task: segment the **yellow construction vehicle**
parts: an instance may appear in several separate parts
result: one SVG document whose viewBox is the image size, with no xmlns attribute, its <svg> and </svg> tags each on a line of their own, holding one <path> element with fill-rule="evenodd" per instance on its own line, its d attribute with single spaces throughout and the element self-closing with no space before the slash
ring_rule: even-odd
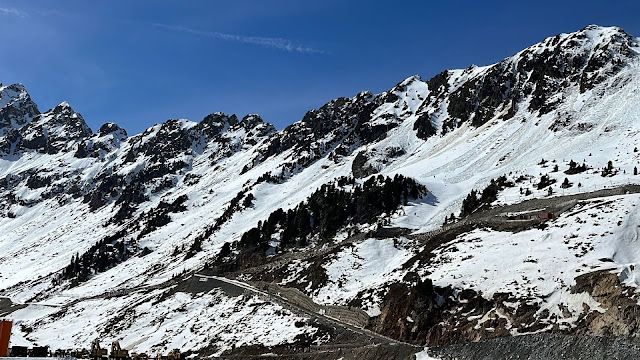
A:
<svg viewBox="0 0 640 360">
<path fill-rule="evenodd" d="M 95 339 L 91 344 L 90 358 L 96 360 L 102 360 L 103 358 L 107 358 L 107 349 L 102 349 L 100 346 L 99 339 Z"/>
<path fill-rule="evenodd" d="M 179 349 L 173 349 L 173 350 L 169 352 L 167 356 L 167 360 L 181 360 L 181 354 Z"/>
<path fill-rule="evenodd" d="M 129 358 L 129 354 L 128 350 L 122 349 L 118 341 L 116 341 L 111 344 L 111 353 L 109 357 L 110 359 L 117 360 L 122 360 L 127 359 Z"/>
<path fill-rule="evenodd" d="M 136 353 L 132 353 L 131 356 L 132 359 L 135 360 L 149 360 L 149 356 L 145 353 L 139 353 L 141 354 Z"/>
</svg>

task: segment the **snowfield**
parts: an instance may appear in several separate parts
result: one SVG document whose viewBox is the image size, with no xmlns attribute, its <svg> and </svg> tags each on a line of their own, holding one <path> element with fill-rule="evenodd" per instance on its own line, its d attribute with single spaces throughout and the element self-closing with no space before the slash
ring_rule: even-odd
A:
<svg viewBox="0 0 640 360">
<path fill-rule="evenodd" d="M 335 304 L 346 305 L 349 300 L 354 300 L 360 291 L 374 290 L 389 282 L 400 281 L 406 273 L 401 267 L 414 253 L 406 248 L 407 239 L 367 239 L 338 253 L 335 260 L 328 262 L 325 267 L 330 282 L 316 291 L 313 297 L 316 302 L 322 304 Z M 363 307 L 370 316 L 376 316 L 380 314 L 379 304 L 380 300 L 375 294 L 372 298 L 365 299 Z"/>
<path fill-rule="evenodd" d="M 14 324 L 20 328 L 33 327 L 34 331 L 21 338 L 12 337 L 12 343 L 16 345 L 27 345 L 31 343 L 48 344 L 53 348 L 83 348 L 97 337 L 120 341 L 122 346 L 134 352 L 165 353 L 175 348 L 197 350 L 214 347 L 213 356 L 235 347 L 260 345 L 265 347 L 291 343 L 299 336 L 306 335 L 313 336 L 317 329 L 307 324 L 305 318 L 297 316 L 277 305 L 248 296 L 230 297 L 216 289 L 208 293 L 196 296 L 179 292 L 162 300 L 155 300 L 159 293 L 151 293 L 147 295 L 133 295 L 125 298 L 88 301 L 72 306 L 66 310 L 67 316 L 60 317 L 49 310 L 34 306 L 20 310 L 13 316 L 19 320 Z M 96 329 L 88 333 L 87 328 Z"/>
<path fill-rule="evenodd" d="M 496 293 L 509 293 L 540 305 L 543 310 L 548 309 L 551 313 L 562 317 L 562 307 L 568 308 L 573 317 L 565 320 L 569 327 L 583 311 L 583 304 L 588 304 L 590 311 L 603 311 L 598 302 L 585 293 L 572 294 L 569 289 L 576 284 L 575 277 L 588 272 L 606 270 L 619 275 L 624 284 L 638 289 L 640 254 L 638 249 L 640 229 L 640 199 L 637 194 L 581 202 L 567 214 L 561 216 L 544 229 L 533 229 L 515 233 L 486 230 L 475 230 L 436 250 L 436 258 L 430 267 L 424 270 L 435 284 L 443 286 L 450 285 L 459 289 L 473 289 L 489 299 Z"/>
</svg>

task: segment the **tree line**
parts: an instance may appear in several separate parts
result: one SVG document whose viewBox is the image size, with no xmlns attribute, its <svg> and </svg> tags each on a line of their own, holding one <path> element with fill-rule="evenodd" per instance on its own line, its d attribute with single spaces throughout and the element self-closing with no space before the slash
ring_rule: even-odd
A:
<svg viewBox="0 0 640 360">
<path fill-rule="evenodd" d="M 375 222 L 378 217 L 384 214 L 390 214 L 401 205 L 407 205 L 409 200 L 421 198 L 427 194 L 427 188 L 411 178 L 400 175 L 396 175 L 392 178 L 379 175 L 370 177 L 363 184 L 355 184 L 355 179 L 351 177 L 341 177 L 333 183 L 323 185 L 309 196 L 307 200 L 302 202 L 292 209 L 286 211 L 280 208 L 271 213 L 269 217 L 263 222 L 258 222 L 257 226 L 244 233 L 236 246 L 240 249 L 259 249 L 262 254 L 269 248 L 269 242 L 275 238 L 279 239 L 279 248 L 300 247 L 306 246 L 311 237 L 318 235 L 320 239 L 330 239 L 347 225 L 364 224 Z M 229 254 L 229 245 L 224 252 Z"/>
</svg>

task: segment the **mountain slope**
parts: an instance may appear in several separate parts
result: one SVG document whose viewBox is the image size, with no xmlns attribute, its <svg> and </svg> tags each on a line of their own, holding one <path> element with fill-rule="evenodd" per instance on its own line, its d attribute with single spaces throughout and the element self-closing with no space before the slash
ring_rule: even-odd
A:
<svg viewBox="0 0 640 360">
<path fill-rule="evenodd" d="M 640 67 L 638 40 L 616 28 L 591 27 L 550 38 L 494 65 L 446 71 L 425 82 L 414 75 L 382 94 L 361 93 L 351 98 L 340 98 L 306 114 L 302 120 L 278 131 L 255 114 L 242 118 L 215 112 L 199 122 L 171 119 L 130 137 L 115 124 L 106 124 L 93 134 L 80 115 L 65 102 L 41 115 L 21 84 L 0 88 L 0 145 L 4 155 L 0 160 L 0 293 L 18 303 L 37 303 L 9 315 L 20 321 L 23 341 L 64 347 L 85 345 L 95 332 L 141 351 L 169 349 L 176 346 L 197 351 L 211 345 L 219 352 L 231 349 L 230 341 L 205 337 L 195 343 L 186 332 L 197 313 L 215 317 L 225 299 L 216 293 L 195 296 L 181 324 L 170 328 L 153 325 L 185 306 L 184 295 L 154 292 L 88 300 L 115 291 L 160 286 L 188 272 L 233 270 L 235 276 L 248 280 L 265 279 L 298 288 L 319 303 L 356 306 L 368 312 L 373 329 L 414 343 L 446 343 L 543 329 L 585 329 L 600 334 L 589 313 L 606 313 L 606 301 L 591 293 L 576 295 L 570 290 L 579 285 L 577 269 L 623 273 L 640 260 L 624 246 L 637 240 L 634 195 L 616 199 L 612 217 L 579 216 L 584 225 L 573 229 L 577 216 L 564 214 L 549 227 L 513 233 L 490 229 L 464 228 L 449 238 L 438 238 L 441 248 L 420 242 L 420 235 L 439 228 L 452 213 L 460 221 L 463 202 L 472 189 L 482 190 L 503 174 L 511 186 L 502 187 L 486 207 L 640 182 L 633 169 L 640 164 L 640 109 Z M 300 212 L 316 196 L 339 193 L 370 210 L 379 199 L 362 197 L 360 191 L 377 182 L 385 195 L 385 179 L 400 174 L 426 187 L 427 192 L 393 203 L 382 212 L 366 211 L 367 216 L 349 217 L 336 232 L 296 231 L 314 227 L 315 211 Z M 455 336 L 452 323 L 460 322 L 464 291 L 472 292 L 480 316 L 464 322 L 465 334 Z M 332 342 L 309 323 L 284 337 L 281 343 L 295 343 L 298 335 L 307 334 L 315 343 Z M 513 256 L 512 272 L 495 265 L 506 248 L 529 250 L 532 258 Z M 507 304 L 523 301 L 532 308 L 528 325 L 518 325 Z M 249 251 L 242 250 L 243 235 L 255 227 L 269 236 Z M 262 227 L 278 209 L 300 213 L 266 231 Z M 264 303 L 265 314 L 296 322 L 294 314 L 282 314 L 277 305 Z M 567 275 L 537 274 L 537 270 L 552 269 L 561 253 Z M 412 295 L 423 308 L 403 309 L 398 293 Z M 601 239 L 564 244 L 568 236 L 589 236 L 588 227 Z M 240 314 L 262 300 L 248 298 L 237 301 Z M 280 242 L 286 232 L 304 235 L 292 246 Z M 500 326 L 483 326 L 489 317 L 509 319 Z M 256 276 L 249 268 L 270 263 L 277 264 Z M 256 334 L 255 319 L 245 317 L 246 333 Z M 585 263 L 571 254 L 583 246 L 589 254 Z M 587 170 L 567 173 L 571 161 L 586 165 Z M 151 305 L 165 308 L 145 324 Z M 63 331 L 65 324 L 88 322 L 83 328 Z M 633 299 L 637 284 L 623 279 Z M 493 282 L 478 275 L 487 267 Z M 505 300 L 495 301 L 497 293 L 509 294 Z M 631 335 L 636 328 L 611 333 Z M 257 337 L 245 347 L 266 342 Z M 542 280 L 520 282 L 520 276 Z M 548 173 L 550 186 L 540 181 Z M 565 178 L 574 185 L 561 188 Z M 443 319 L 444 308 L 454 315 Z M 63 310 L 42 305 L 64 305 Z M 612 230 L 599 229 L 604 221 Z M 156 329 L 165 335 L 151 336 Z"/>
</svg>

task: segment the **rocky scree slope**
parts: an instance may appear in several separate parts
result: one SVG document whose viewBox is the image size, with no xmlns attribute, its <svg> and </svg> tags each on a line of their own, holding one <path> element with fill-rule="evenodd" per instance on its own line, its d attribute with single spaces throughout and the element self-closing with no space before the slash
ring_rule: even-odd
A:
<svg viewBox="0 0 640 360">
<path fill-rule="evenodd" d="M 564 191 L 584 192 L 617 184 L 638 182 L 633 172 L 639 161 L 637 149 L 640 133 L 638 40 L 618 28 L 591 27 L 549 38 L 494 65 L 442 72 L 426 82 L 414 75 L 382 94 L 363 92 L 351 98 L 340 98 L 306 114 L 303 119 L 279 131 L 255 114 L 241 118 L 216 112 L 197 122 L 174 118 L 131 137 L 116 124 L 104 124 L 95 134 L 66 102 L 41 114 L 22 85 L 0 87 L 0 216 L 0 290 L 14 301 L 34 304 L 9 315 L 19 322 L 21 341 L 62 347 L 85 346 L 95 334 L 125 340 L 125 345 L 142 352 L 177 347 L 197 351 L 213 345 L 217 352 L 230 351 L 232 340 L 209 336 L 212 330 L 197 322 L 192 313 L 214 317 L 225 296 L 216 294 L 194 295 L 198 300 L 157 290 L 83 301 L 87 297 L 121 289 L 153 287 L 188 271 L 240 272 L 288 255 L 291 260 L 257 277 L 246 275 L 247 279 L 266 279 L 301 289 L 319 303 L 358 306 L 369 313 L 373 330 L 416 343 L 442 344 L 543 330 L 582 331 L 628 335 L 637 332 L 627 318 L 595 321 L 613 307 L 595 288 L 580 286 L 579 275 L 631 273 L 621 281 L 627 290 L 615 299 L 635 299 L 635 263 L 640 260 L 622 243 L 637 241 L 634 199 L 618 199 L 611 218 L 579 217 L 583 229 L 612 226 L 592 233 L 614 245 L 600 250 L 590 239 L 571 245 L 590 254 L 588 263 L 573 255 L 563 258 L 568 267 L 559 280 L 537 274 L 545 263 L 528 243 L 557 245 L 575 237 L 563 230 L 534 229 L 510 268 L 487 269 L 471 264 L 494 264 L 499 261 L 469 247 L 450 244 L 473 243 L 497 249 L 529 233 L 506 233 L 470 228 L 444 236 L 432 247 L 408 236 L 385 237 L 381 226 L 419 233 L 439 228 L 450 213 L 459 218 L 462 202 L 472 189 L 482 190 L 495 178 L 507 174 L 513 186 L 500 188 L 489 206 L 517 202 L 527 197 L 555 197 Z M 302 323 L 278 342 L 331 341 L 318 327 L 261 300 L 247 298 L 237 301 L 237 312 L 260 303 L 266 317 Z M 346 213 L 339 228 L 328 231 L 315 222 L 330 197 L 372 212 Z M 246 316 L 238 336 L 263 333 L 258 317 Z M 576 174 L 564 174 L 571 159 L 590 169 Z M 235 346 L 249 346 L 267 341 L 259 335 Z M 296 256 L 296 252 L 329 249 L 314 257 Z M 170 326 L 159 317 L 180 314 Z M 540 187 L 542 173 L 556 180 Z M 564 177 L 570 177 L 572 187 L 560 188 Z M 379 196 L 363 195 L 364 189 L 377 189 Z M 514 272 L 536 283 L 511 278 Z M 409 194 L 411 182 L 419 185 L 413 195 Z M 577 220 L 575 216 L 561 220 L 564 225 Z M 618 220 L 627 225 L 617 232 Z"/>
</svg>

